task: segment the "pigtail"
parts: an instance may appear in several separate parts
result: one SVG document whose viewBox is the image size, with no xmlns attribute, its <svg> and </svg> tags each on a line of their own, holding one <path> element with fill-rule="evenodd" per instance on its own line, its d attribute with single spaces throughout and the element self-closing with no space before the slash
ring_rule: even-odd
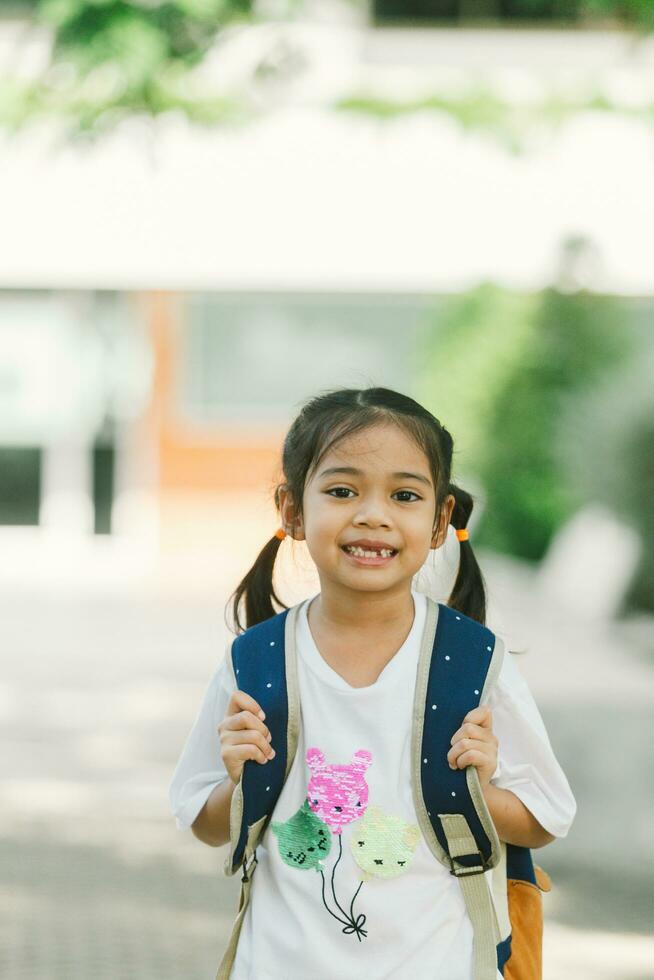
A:
<svg viewBox="0 0 654 980">
<path fill-rule="evenodd" d="M 460 559 L 458 573 L 448 604 L 481 624 L 485 624 L 486 610 L 486 595 L 483 577 L 469 540 L 460 541 Z M 456 498 L 451 519 L 452 525 L 458 530 L 466 529 L 473 506 L 473 499 L 470 494 L 451 483 L 447 491 Z"/>
<path fill-rule="evenodd" d="M 284 609 L 288 608 L 275 594 L 273 586 L 273 571 L 275 560 L 282 540 L 275 534 L 262 548 L 251 568 L 243 578 L 230 598 L 232 602 L 232 614 L 237 633 L 241 633 L 246 629 L 275 615 L 280 610 L 273 608 L 272 598 Z M 239 608 L 243 599 L 245 604 L 245 624 L 240 619 Z"/>
</svg>

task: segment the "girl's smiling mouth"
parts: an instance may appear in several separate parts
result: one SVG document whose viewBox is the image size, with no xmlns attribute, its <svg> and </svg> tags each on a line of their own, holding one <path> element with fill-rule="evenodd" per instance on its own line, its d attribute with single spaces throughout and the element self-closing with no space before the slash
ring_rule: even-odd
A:
<svg viewBox="0 0 654 980">
<path fill-rule="evenodd" d="M 341 549 L 353 563 L 362 566 L 381 566 L 389 563 L 398 552 L 394 549 L 379 542 L 362 541 L 355 544 L 341 546 Z"/>
</svg>

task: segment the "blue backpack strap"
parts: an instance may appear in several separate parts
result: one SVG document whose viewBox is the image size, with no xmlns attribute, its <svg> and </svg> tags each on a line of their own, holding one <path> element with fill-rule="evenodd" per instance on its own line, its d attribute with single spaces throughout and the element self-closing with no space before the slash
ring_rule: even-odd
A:
<svg viewBox="0 0 654 980">
<path fill-rule="evenodd" d="M 538 886 L 538 884 L 531 852 L 529 848 L 516 845 L 506 844 L 507 858 L 506 864 L 507 872 L 507 878 L 515 880 L 524 881 Z"/>
<path fill-rule="evenodd" d="M 217 971 L 216 980 L 229 980 L 242 926 L 249 903 L 252 878 L 256 867 L 256 848 L 273 811 L 291 767 L 297 749 L 300 715 L 296 660 L 295 627 L 299 604 L 248 629 L 232 642 L 230 654 L 238 688 L 251 695 L 264 710 L 276 756 L 263 765 L 251 759 L 245 762 L 241 779 L 234 789 L 230 809 L 230 853 L 225 864 L 225 872 L 231 876 L 242 866 L 243 870 L 237 915 L 228 944 Z"/>
<path fill-rule="evenodd" d="M 497 835 L 484 803 L 475 767 L 451 770 L 447 760 L 452 736 L 461 725 L 466 714 L 484 701 L 499 672 L 503 650 L 490 630 L 454 609 L 439 604 L 438 617 L 423 704 L 424 722 L 421 745 L 421 781 L 422 794 L 431 823 L 441 849 L 449 856 L 448 843 L 439 814 L 463 814 L 477 842 L 479 854 L 458 855 L 457 865 L 470 867 L 480 865 L 479 855 L 487 868 L 494 867 L 499 857 Z M 445 860 L 445 864 L 454 873 L 451 860 Z"/>
<path fill-rule="evenodd" d="M 459 880 L 474 932 L 474 980 L 496 980 L 498 960 L 498 947 L 503 940 L 484 872 L 495 867 L 502 859 L 503 851 L 483 795 L 476 768 L 450 769 L 447 759 L 452 737 L 469 711 L 485 701 L 498 675 L 503 655 L 503 645 L 490 630 L 456 610 L 430 600 L 416 679 L 412 744 L 414 804 L 421 829 L 433 854 Z"/>
<path fill-rule="evenodd" d="M 225 870 L 233 875 L 246 860 L 252 857 L 257 843 L 280 794 L 294 758 L 299 730 L 299 706 L 295 652 L 295 621 L 298 605 L 252 627 L 234 639 L 231 649 L 232 664 L 238 688 L 253 697 L 265 712 L 265 721 L 272 735 L 271 744 L 277 755 L 263 765 L 251 759 L 245 762 L 241 779 L 233 794 L 230 814 L 231 832 L 231 851 Z"/>
</svg>

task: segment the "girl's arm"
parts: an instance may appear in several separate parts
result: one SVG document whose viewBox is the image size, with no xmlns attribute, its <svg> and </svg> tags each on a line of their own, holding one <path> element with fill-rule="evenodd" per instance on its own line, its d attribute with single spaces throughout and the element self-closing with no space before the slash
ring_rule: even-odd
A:
<svg viewBox="0 0 654 980">
<path fill-rule="evenodd" d="M 451 768 L 464 768 L 468 765 L 474 765 L 477 769 L 482 790 L 499 838 L 509 844 L 531 848 L 541 848 L 556 838 L 544 829 L 529 810 L 512 791 L 498 787 L 490 782 L 498 762 L 498 740 L 492 731 L 492 710 L 486 705 L 475 708 L 467 714 L 461 727 L 452 737 L 448 760 Z"/>
<path fill-rule="evenodd" d="M 217 848 L 228 842 L 230 838 L 230 809 L 232 796 L 235 784 L 231 779 L 227 778 L 214 787 L 191 827 L 193 834 L 204 843 Z"/>
<path fill-rule="evenodd" d="M 243 691 L 237 689 L 231 696 L 224 719 L 218 727 L 221 743 L 222 760 L 229 777 L 214 787 L 191 827 L 196 837 L 210 846 L 220 846 L 230 841 L 230 812 L 232 795 L 235 787 L 240 781 L 244 764 L 248 759 L 264 764 L 276 754 L 270 743 L 272 736 L 264 722 L 265 714 L 257 702 Z"/>
<path fill-rule="evenodd" d="M 499 838 L 509 844 L 535 849 L 542 847 L 556 839 L 554 835 L 545 830 L 518 797 L 509 790 L 503 789 L 489 782 L 483 789 L 484 796 Z"/>
</svg>

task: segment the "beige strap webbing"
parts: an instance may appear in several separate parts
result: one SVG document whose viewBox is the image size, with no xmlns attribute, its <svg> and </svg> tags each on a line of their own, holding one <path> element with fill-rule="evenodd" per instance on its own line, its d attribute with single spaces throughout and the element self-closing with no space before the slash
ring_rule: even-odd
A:
<svg viewBox="0 0 654 980">
<path fill-rule="evenodd" d="M 500 931 L 495 908 L 484 872 L 483 864 L 469 867 L 452 860 L 452 869 L 459 881 L 466 906 L 473 927 L 474 959 L 474 980 L 497 980 L 497 945 L 501 940 Z M 477 843 L 464 816 L 459 814 L 439 814 L 452 859 L 465 855 L 478 853 Z"/>
<path fill-rule="evenodd" d="M 227 946 L 216 975 L 216 980 L 229 980 L 236 953 L 237 945 L 246 911 L 249 901 L 252 877 L 256 864 L 256 858 L 251 862 L 248 872 L 244 874 L 241 880 L 241 886 L 237 914 Z"/>
</svg>

